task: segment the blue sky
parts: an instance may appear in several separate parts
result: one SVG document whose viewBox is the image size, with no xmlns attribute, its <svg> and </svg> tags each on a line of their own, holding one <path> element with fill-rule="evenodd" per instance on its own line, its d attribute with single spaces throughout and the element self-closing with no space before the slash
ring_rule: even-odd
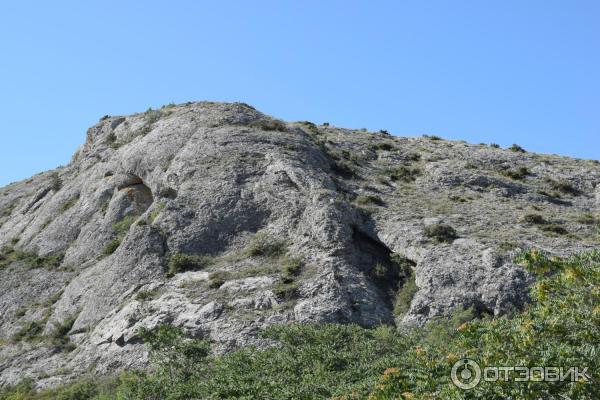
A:
<svg viewBox="0 0 600 400">
<path fill-rule="evenodd" d="M 494 142 L 506 146 L 517 142 L 528 150 L 599 159 L 600 151 L 600 1 L 457 1 L 175 1 L 103 1 L 4 1 L 0 13 L 0 186 L 66 163 L 85 138 L 85 130 L 105 114 L 127 114 L 168 103 L 195 100 L 242 101 L 278 118 L 331 123 L 338 126 L 387 130 L 396 135 L 432 134 L 472 142 Z"/>
</svg>

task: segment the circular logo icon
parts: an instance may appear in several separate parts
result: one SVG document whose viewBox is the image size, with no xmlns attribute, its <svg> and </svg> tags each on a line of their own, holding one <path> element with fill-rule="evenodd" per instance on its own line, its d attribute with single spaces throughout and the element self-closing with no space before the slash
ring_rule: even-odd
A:
<svg viewBox="0 0 600 400">
<path fill-rule="evenodd" d="M 470 359 L 461 359 L 454 364 L 451 371 L 451 378 L 454 385 L 461 389 L 468 390 L 473 388 L 478 385 L 481 379 L 481 369 L 477 362 Z"/>
</svg>

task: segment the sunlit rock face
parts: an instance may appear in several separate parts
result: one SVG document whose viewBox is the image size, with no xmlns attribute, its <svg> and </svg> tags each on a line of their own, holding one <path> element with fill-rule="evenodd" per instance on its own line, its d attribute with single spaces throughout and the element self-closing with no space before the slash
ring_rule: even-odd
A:
<svg viewBox="0 0 600 400">
<path fill-rule="evenodd" d="M 201 102 L 166 107 L 125 117 L 107 117 L 88 130 L 86 140 L 68 165 L 0 189 L 0 384 L 10 384 L 31 376 L 42 386 L 59 384 L 87 372 L 102 374 L 146 366 L 147 354 L 138 331 L 168 323 L 182 328 L 187 334 L 212 340 L 218 353 L 248 344 L 269 345 L 257 335 L 262 328 L 275 324 L 322 322 L 356 323 L 365 326 L 394 324 L 405 329 L 468 307 L 480 314 L 500 315 L 521 307 L 527 300 L 527 288 L 533 278 L 511 261 L 519 249 L 535 247 L 560 255 L 597 247 L 596 219 L 600 166 L 595 162 L 448 141 L 434 137 L 408 138 L 301 122 L 283 122 L 260 113 L 248 105 Z M 397 304 L 398 293 L 412 280 L 417 286 L 405 304 Z"/>
</svg>

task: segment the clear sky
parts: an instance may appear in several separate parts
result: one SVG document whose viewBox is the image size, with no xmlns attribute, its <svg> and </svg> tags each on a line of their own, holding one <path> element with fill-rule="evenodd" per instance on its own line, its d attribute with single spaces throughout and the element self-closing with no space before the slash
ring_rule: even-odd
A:
<svg viewBox="0 0 600 400">
<path fill-rule="evenodd" d="M 2 1 L 0 10 L 0 186 L 66 163 L 85 138 L 85 131 L 103 115 L 126 114 L 169 103 L 194 100 L 243 101 L 268 114 L 287 120 L 308 120 L 352 128 L 385 129 L 396 135 L 433 134 L 448 138 L 508 145 L 516 142 L 529 150 L 600 159 L 600 1 L 507 0 L 485 1 L 376 1 L 259 1 Z"/>
</svg>

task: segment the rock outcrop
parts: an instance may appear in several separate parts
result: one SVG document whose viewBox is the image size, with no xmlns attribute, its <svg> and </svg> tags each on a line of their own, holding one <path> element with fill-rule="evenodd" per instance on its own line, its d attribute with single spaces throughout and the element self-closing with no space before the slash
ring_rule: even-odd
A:
<svg viewBox="0 0 600 400">
<path fill-rule="evenodd" d="M 531 277 L 511 260 L 519 249 L 535 247 L 561 255 L 598 246 L 596 219 L 600 166 L 597 162 L 529 153 L 517 147 L 508 150 L 429 137 L 409 138 L 302 122 L 288 123 L 268 117 L 247 105 L 202 102 L 166 107 L 126 117 L 105 117 L 88 131 L 86 141 L 68 165 L 0 189 L 0 384 L 14 384 L 24 377 L 33 377 L 41 387 L 61 383 L 85 373 L 105 374 L 128 368 L 144 367 L 148 357 L 138 331 L 166 323 L 182 327 L 189 335 L 214 340 L 218 352 L 250 343 L 264 344 L 257 334 L 265 326 L 295 322 L 341 322 L 372 326 L 383 323 L 410 327 L 470 306 L 479 313 L 500 315 L 525 304 Z M 396 294 L 413 278 L 417 292 L 395 313 Z"/>
</svg>

